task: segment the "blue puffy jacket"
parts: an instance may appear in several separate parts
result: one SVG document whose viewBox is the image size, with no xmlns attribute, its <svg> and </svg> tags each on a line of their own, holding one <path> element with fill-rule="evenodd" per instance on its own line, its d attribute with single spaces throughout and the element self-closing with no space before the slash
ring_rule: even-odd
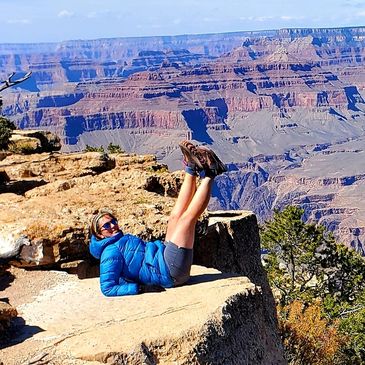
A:
<svg viewBox="0 0 365 365">
<path fill-rule="evenodd" d="M 145 242 L 138 237 L 133 235 L 124 235 L 120 232 L 113 236 L 99 240 L 94 236 L 92 236 L 89 248 L 91 253 L 95 258 L 100 259 L 100 284 L 102 293 L 107 296 L 117 296 L 138 294 L 139 284 L 152 285 L 158 285 L 164 287 L 173 287 L 173 280 L 170 275 L 168 267 L 164 259 L 164 252 L 165 246 L 161 241 Z"/>
</svg>

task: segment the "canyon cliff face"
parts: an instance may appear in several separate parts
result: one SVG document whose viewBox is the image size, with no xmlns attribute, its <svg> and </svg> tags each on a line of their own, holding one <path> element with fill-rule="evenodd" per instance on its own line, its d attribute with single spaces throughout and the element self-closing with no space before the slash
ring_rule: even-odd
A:
<svg viewBox="0 0 365 365">
<path fill-rule="evenodd" d="M 190 63 L 194 64 L 208 60 L 229 51 L 241 44 L 242 36 L 251 34 L 251 32 L 237 32 L 235 33 L 199 35 L 170 36 L 158 37 L 140 37 L 105 39 L 82 41 L 68 41 L 57 43 L 31 44 L 0 44 L 0 78 L 5 78 L 8 73 L 15 71 L 21 73 L 27 69 L 33 72 L 33 79 L 20 87 L 26 90 L 35 91 L 54 89 L 64 90 L 68 83 L 73 83 L 93 79 L 98 79 L 108 77 L 126 77 L 135 72 L 161 66 L 165 62 Z"/>
<path fill-rule="evenodd" d="M 305 206 L 307 219 L 315 219 L 334 231 L 340 240 L 361 250 L 364 243 L 363 203 L 361 199 L 352 199 L 355 188 L 362 189 L 363 179 L 363 140 L 365 125 L 364 87 L 365 27 L 337 29 L 288 29 L 259 33 L 238 33 L 222 35 L 137 39 L 135 50 L 129 52 L 133 39 L 119 43 L 128 57 L 116 59 L 117 40 L 63 43 L 56 51 L 69 61 L 63 64 L 75 78 L 60 76 L 53 91 L 36 81 L 38 92 L 4 92 L 4 113 L 17 123 L 20 128 L 41 128 L 56 132 L 64 142 L 63 151 L 76 151 L 84 149 L 86 145 L 106 146 L 111 142 L 119 145 L 127 151 L 142 153 L 154 153 L 173 169 L 181 166 L 177 142 L 186 138 L 211 145 L 230 167 L 230 172 L 219 180 L 221 189 L 216 191 L 215 208 L 249 208 L 254 210 L 262 220 L 271 216 L 272 210 L 294 202 Z M 89 63 L 105 62 L 103 71 L 90 71 Z M 335 149 L 345 143 L 351 156 Z M 319 162 L 326 160 L 325 169 Z M 357 166 L 361 171 L 354 171 L 353 166 Z M 337 169 L 338 160 L 342 168 Z"/>
<path fill-rule="evenodd" d="M 282 155 L 261 156 L 260 158 L 252 158 L 246 163 L 233 166 L 229 175 L 216 180 L 218 185 L 214 193 L 215 197 L 211 204 L 211 208 L 238 209 L 242 206 L 253 210 L 260 219 L 261 223 L 271 218 L 273 209 L 282 209 L 288 205 L 299 205 L 305 210 L 304 219 L 313 222 L 318 222 L 334 233 L 338 241 L 350 246 L 364 256 L 365 232 L 365 207 L 362 197 L 365 189 L 364 152 L 365 141 L 363 137 L 358 140 L 323 146 L 315 146 L 291 150 L 287 153 Z"/>
</svg>

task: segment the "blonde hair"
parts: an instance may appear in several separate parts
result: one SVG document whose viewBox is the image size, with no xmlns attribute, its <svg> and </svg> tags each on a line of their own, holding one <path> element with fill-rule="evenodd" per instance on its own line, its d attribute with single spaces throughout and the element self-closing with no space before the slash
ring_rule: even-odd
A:
<svg viewBox="0 0 365 365">
<path fill-rule="evenodd" d="M 117 219 L 111 210 L 107 209 L 101 209 L 98 213 L 94 215 L 91 221 L 90 228 L 90 233 L 98 238 L 99 234 L 100 234 L 100 230 L 98 226 L 98 223 L 101 218 L 105 216 L 109 216 L 113 219 L 117 220 Z"/>
</svg>

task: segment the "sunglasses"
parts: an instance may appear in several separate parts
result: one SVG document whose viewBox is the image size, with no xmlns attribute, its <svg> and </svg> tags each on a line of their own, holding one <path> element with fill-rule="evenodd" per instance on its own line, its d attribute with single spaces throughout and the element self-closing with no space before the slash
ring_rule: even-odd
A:
<svg viewBox="0 0 365 365">
<path fill-rule="evenodd" d="M 114 226 L 118 225 L 118 221 L 115 219 L 111 219 L 111 220 L 103 224 L 100 228 L 100 230 L 108 230 L 112 228 L 112 224 Z"/>
</svg>

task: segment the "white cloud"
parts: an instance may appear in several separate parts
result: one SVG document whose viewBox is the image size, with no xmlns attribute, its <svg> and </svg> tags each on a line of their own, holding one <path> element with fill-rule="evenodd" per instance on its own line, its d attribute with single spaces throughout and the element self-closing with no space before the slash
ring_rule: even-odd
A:
<svg viewBox="0 0 365 365">
<path fill-rule="evenodd" d="M 61 18 L 66 17 L 71 17 L 75 14 L 73 12 L 66 10 L 61 10 L 58 14 L 57 16 Z"/>
<path fill-rule="evenodd" d="M 175 25 L 177 25 L 181 24 L 182 20 L 178 18 L 176 19 L 174 19 L 172 23 Z"/>
<path fill-rule="evenodd" d="M 214 22 L 218 21 L 218 19 L 210 17 L 204 17 L 202 20 L 205 22 Z"/>
<path fill-rule="evenodd" d="M 305 18 L 302 16 L 282 16 L 279 18 L 286 21 L 295 20 L 301 20 Z"/>
<path fill-rule="evenodd" d="M 254 16 L 249 16 L 247 17 L 241 17 L 238 19 L 242 20 L 246 20 L 256 22 L 262 22 L 274 19 L 276 17 L 272 16 L 258 16 L 260 17 Z"/>
<path fill-rule="evenodd" d="M 28 19 L 8 19 L 7 22 L 9 24 L 29 24 L 32 22 Z"/>
<path fill-rule="evenodd" d="M 86 16 L 88 17 L 86 18 L 96 18 L 98 15 L 98 13 L 94 11 L 93 12 L 89 12 Z"/>
<path fill-rule="evenodd" d="M 356 13 L 358 14 L 355 15 L 360 16 L 362 17 L 365 16 L 365 10 L 361 11 Z"/>
<path fill-rule="evenodd" d="M 281 16 L 280 18 L 283 20 L 291 20 L 295 19 L 295 17 L 289 16 Z"/>
<path fill-rule="evenodd" d="M 347 0 L 341 5 L 345 7 L 361 8 L 365 6 L 365 5 L 364 1 L 359 1 Z"/>
<path fill-rule="evenodd" d="M 261 22 L 264 22 L 268 20 L 274 19 L 274 17 L 272 16 L 260 16 L 262 17 L 257 17 L 253 18 L 253 20 Z"/>
</svg>

